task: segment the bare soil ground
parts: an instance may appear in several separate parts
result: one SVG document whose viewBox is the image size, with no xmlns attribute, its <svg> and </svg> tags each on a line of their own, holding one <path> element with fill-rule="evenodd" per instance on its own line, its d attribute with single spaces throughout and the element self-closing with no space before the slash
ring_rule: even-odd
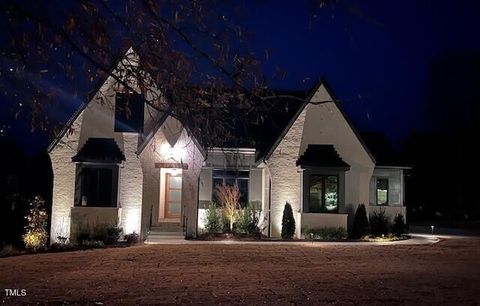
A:
<svg viewBox="0 0 480 306">
<path fill-rule="evenodd" d="M 400 245 L 380 246 L 328 246 L 316 247 L 288 245 L 228 245 L 224 244 L 180 245 L 149 245 L 119 249 L 109 249 L 47 254 L 27 255 L 0 259 L 0 302 L 8 304 L 92 304 L 100 302 L 106 305 L 133 304 L 253 304 L 376 305 L 480 305 L 480 238 L 445 240 L 433 245 L 405 246 Z M 4 288 L 27 289 L 27 295 L 23 297 L 6 297 Z"/>
</svg>

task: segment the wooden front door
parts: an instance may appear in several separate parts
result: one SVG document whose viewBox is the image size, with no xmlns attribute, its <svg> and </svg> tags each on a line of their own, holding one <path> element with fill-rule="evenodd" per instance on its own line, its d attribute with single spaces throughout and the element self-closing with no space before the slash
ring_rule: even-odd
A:
<svg viewBox="0 0 480 306">
<path fill-rule="evenodd" d="M 170 173 L 166 173 L 165 188 L 165 218 L 180 218 L 181 212 L 181 201 L 182 183 L 182 179 L 181 174 L 173 175 Z"/>
</svg>

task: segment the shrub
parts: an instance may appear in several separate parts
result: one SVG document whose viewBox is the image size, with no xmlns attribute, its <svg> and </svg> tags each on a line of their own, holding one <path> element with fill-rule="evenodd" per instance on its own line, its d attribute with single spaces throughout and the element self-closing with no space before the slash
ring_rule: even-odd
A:
<svg viewBox="0 0 480 306">
<path fill-rule="evenodd" d="M 35 196 L 33 200 L 30 203 L 30 209 L 25 217 L 27 224 L 25 228 L 25 233 L 22 237 L 26 248 L 28 249 L 37 250 L 41 248 L 45 247 L 48 238 L 47 225 L 47 214 L 45 208 L 45 201 L 39 196 Z"/>
<path fill-rule="evenodd" d="M 322 228 L 304 229 L 303 232 L 306 240 L 307 239 L 311 239 L 332 240 L 342 240 L 347 238 L 347 231 L 342 227 L 334 228 L 336 227 L 324 227 Z"/>
<path fill-rule="evenodd" d="M 217 196 L 223 209 L 223 212 L 228 219 L 229 223 L 229 230 L 233 232 L 233 224 L 235 223 L 237 215 L 237 210 L 239 207 L 239 201 L 241 194 L 237 185 L 230 186 L 226 185 L 217 185 L 215 189 Z"/>
<path fill-rule="evenodd" d="M 74 243 L 79 244 L 83 243 L 81 242 L 90 239 L 90 234 L 89 230 L 83 228 L 81 229 L 76 231 L 74 235 L 75 239 Z"/>
<path fill-rule="evenodd" d="M 208 233 L 217 233 L 221 231 L 222 231 L 222 214 L 221 212 L 214 203 L 210 203 L 207 209 L 206 208 L 206 213 L 204 218 L 205 228 Z"/>
<path fill-rule="evenodd" d="M 295 220 L 293 215 L 293 211 L 291 205 L 287 202 L 286 202 L 283 213 L 282 222 L 282 226 L 281 235 L 282 239 L 292 239 L 294 235 L 295 231 Z"/>
<path fill-rule="evenodd" d="M 106 245 L 110 245 L 115 243 L 119 240 L 122 230 L 123 229 L 117 226 L 118 225 L 110 224 L 102 224 L 104 225 L 97 226 L 94 230 L 91 236 L 92 240 L 96 240 L 101 241 Z M 84 240 L 80 240 L 78 241 L 82 241 Z"/>
<path fill-rule="evenodd" d="M 101 248 L 105 246 L 104 242 L 100 240 L 85 240 L 81 242 L 81 246 L 87 248 Z"/>
<path fill-rule="evenodd" d="M 133 233 L 125 235 L 124 238 L 128 244 L 136 244 L 140 242 L 140 237 L 137 233 L 133 232 Z"/>
<path fill-rule="evenodd" d="M 358 239 L 369 234 L 370 232 L 369 224 L 366 212 L 366 209 L 364 204 L 360 204 L 357 208 L 356 213 L 355 211 L 353 226 L 352 234 L 352 238 Z"/>
<path fill-rule="evenodd" d="M 395 236 L 399 237 L 407 233 L 408 229 L 408 228 L 405 222 L 404 216 L 401 214 L 397 214 L 393 220 L 392 231 Z"/>
<path fill-rule="evenodd" d="M 251 235 L 258 234 L 260 231 L 258 227 L 259 217 L 259 211 L 256 207 L 254 203 L 249 203 L 246 208 L 241 209 L 238 215 L 238 220 L 236 226 L 236 228 L 239 232 L 244 233 Z"/>
<path fill-rule="evenodd" d="M 388 233 L 388 219 L 386 215 L 384 210 L 381 210 L 377 212 L 375 211 L 370 217 L 370 222 L 371 234 L 375 236 L 387 235 Z"/>
</svg>

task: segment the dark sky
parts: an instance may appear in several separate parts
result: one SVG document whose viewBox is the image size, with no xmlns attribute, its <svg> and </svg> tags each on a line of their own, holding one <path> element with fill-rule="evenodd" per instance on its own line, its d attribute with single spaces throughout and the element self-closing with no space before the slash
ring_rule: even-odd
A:
<svg viewBox="0 0 480 306">
<path fill-rule="evenodd" d="M 432 1 L 416 0 L 341 1 L 338 5 L 317 10 L 311 1 L 271 1 L 247 1 L 242 22 L 252 35 L 253 48 L 263 59 L 264 49 L 268 50 L 269 60 L 264 63 L 265 73 L 273 74 L 277 66 L 286 72 L 286 79 L 273 82 L 273 87 L 291 89 L 306 89 L 321 76 L 327 79 L 355 124 L 361 131 L 384 131 L 398 146 L 412 129 L 425 130 L 429 125 L 429 118 L 425 111 L 426 89 L 429 79 L 429 65 L 437 57 L 447 52 L 462 50 L 480 51 L 480 1 Z M 45 147 L 48 141 L 38 133 L 30 134 L 28 124 L 21 120 L 12 120 L 6 105 L 8 101 L 15 100 L 11 91 L 7 96 L 3 90 L 0 96 L 2 108 L 0 135 L 9 135 L 21 140 L 22 147 L 34 150 Z M 61 107 L 61 115 L 67 119 L 80 101 L 72 99 L 67 92 L 64 97 L 68 104 Z M 8 73 L 9 63 L 3 57 L 0 68 L 3 73 Z M 57 81 L 48 79 L 49 84 Z"/>
</svg>

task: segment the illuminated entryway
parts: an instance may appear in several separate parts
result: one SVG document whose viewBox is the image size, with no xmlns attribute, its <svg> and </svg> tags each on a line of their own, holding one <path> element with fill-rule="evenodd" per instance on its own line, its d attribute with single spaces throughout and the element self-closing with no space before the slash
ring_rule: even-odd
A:
<svg viewBox="0 0 480 306">
<path fill-rule="evenodd" d="M 162 168 L 160 172 L 160 189 L 159 218 L 158 222 L 180 222 L 181 218 L 182 210 L 182 170 L 173 168 Z"/>
</svg>

